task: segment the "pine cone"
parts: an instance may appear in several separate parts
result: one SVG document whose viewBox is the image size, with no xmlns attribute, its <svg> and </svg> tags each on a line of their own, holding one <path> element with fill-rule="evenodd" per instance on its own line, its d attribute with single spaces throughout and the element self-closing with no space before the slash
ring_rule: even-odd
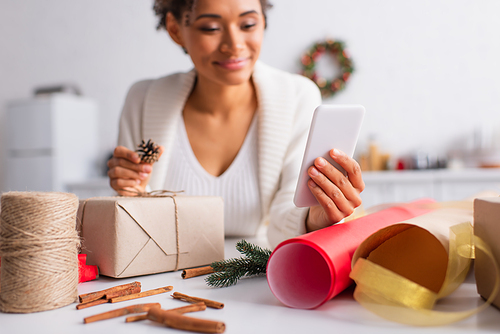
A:
<svg viewBox="0 0 500 334">
<path fill-rule="evenodd" d="M 150 163 L 158 162 L 160 150 L 159 149 L 160 145 L 155 144 L 150 138 L 147 143 L 143 140 L 142 140 L 141 144 L 138 145 L 138 149 L 136 151 L 139 155 L 141 159 L 141 162 Z"/>
</svg>

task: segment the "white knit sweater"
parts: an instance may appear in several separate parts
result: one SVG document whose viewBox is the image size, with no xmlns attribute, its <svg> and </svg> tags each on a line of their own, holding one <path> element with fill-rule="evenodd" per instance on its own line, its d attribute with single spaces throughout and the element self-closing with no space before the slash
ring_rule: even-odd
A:
<svg viewBox="0 0 500 334">
<path fill-rule="evenodd" d="M 258 133 L 259 179 L 263 223 L 268 223 L 268 238 L 272 247 L 286 239 L 305 233 L 305 219 L 308 210 L 294 207 L 293 197 L 313 111 L 322 102 L 319 90 L 313 82 L 302 76 L 285 72 L 257 62 L 253 75 L 253 81 L 256 87 L 258 102 Z M 157 143 L 166 147 L 162 157 L 155 165 L 150 181 L 151 189 L 161 189 L 164 185 L 178 122 L 186 101 L 195 82 L 196 72 L 193 70 L 186 73 L 177 73 L 154 80 L 140 81 L 132 86 L 127 96 L 121 117 L 118 144 L 133 150 L 142 139 L 152 139 Z"/>
<path fill-rule="evenodd" d="M 224 205 L 224 231 L 226 236 L 237 237 L 243 237 L 254 236 L 258 231 L 262 213 L 259 187 L 258 162 L 257 117 L 254 116 L 243 143 L 231 164 L 220 176 L 210 175 L 199 162 L 192 149 L 182 116 L 178 122 L 178 127 L 174 142 L 165 183 L 163 189 L 182 189 L 184 195 L 213 196 L 220 196 L 229 205 Z"/>
</svg>

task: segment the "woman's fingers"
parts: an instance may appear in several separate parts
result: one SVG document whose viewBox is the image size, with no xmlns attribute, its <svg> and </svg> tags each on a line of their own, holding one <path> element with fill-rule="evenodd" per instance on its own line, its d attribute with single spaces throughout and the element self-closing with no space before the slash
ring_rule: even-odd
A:
<svg viewBox="0 0 500 334">
<path fill-rule="evenodd" d="M 320 205 L 322 206 L 331 222 L 337 222 L 351 214 L 354 208 L 353 205 L 339 186 L 335 184 L 322 173 L 313 166 L 309 170 L 310 179 L 308 185 Z"/>
<path fill-rule="evenodd" d="M 138 184 L 137 180 L 131 179 L 120 179 L 116 178 L 114 179 L 110 179 L 110 184 L 112 188 L 118 191 L 123 190 L 121 189 L 133 188 L 137 186 Z"/>
<path fill-rule="evenodd" d="M 113 153 L 113 157 L 116 158 L 120 158 L 125 159 L 135 164 L 139 164 L 141 161 L 139 155 L 135 152 L 123 146 L 117 146 L 114 151 Z"/>
<path fill-rule="evenodd" d="M 337 149 L 333 149 L 330 151 L 330 155 L 334 161 L 338 163 L 347 173 L 348 180 L 351 185 L 360 192 L 364 191 L 365 186 L 364 182 L 362 178 L 362 174 L 361 169 L 358 163 L 353 159 L 348 156 L 343 152 Z"/>
<path fill-rule="evenodd" d="M 315 197 L 322 208 L 326 219 L 324 222 L 314 222 L 319 228 L 325 227 L 332 224 L 332 223 L 340 221 L 344 216 L 340 210 L 337 205 L 313 180 L 309 180 L 308 185 L 312 193 Z"/>
<path fill-rule="evenodd" d="M 323 174 L 323 178 L 318 177 L 318 181 L 322 181 L 322 184 L 318 183 L 325 191 L 328 195 L 328 191 L 332 191 L 334 193 L 339 190 L 344 196 L 347 200 L 352 202 L 355 207 L 360 205 L 359 191 L 353 187 L 351 183 L 349 178 L 347 177 L 341 172 L 331 164 L 323 158 L 319 157 L 314 162 L 316 170 Z M 334 189 L 330 190 L 333 185 Z"/>
<path fill-rule="evenodd" d="M 130 194 L 124 193 L 123 194 L 123 190 L 130 188 L 136 188 L 135 193 L 136 192 L 141 183 L 142 182 L 140 178 L 136 177 L 137 173 L 133 171 L 125 169 L 118 167 L 113 167 L 108 171 L 108 175 L 110 180 L 110 184 L 111 188 L 118 192 L 121 195 L 130 196 Z"/>
<path fill-rule="evenodd" d="M 141 159 L 137 153 L 122 146 L 119 146 L 114 149 L 113 157 L 109 160 L 107 164 L 109 168 L 108 175 L 110 179 L 110 184 L 112 188 L 122 195 L 126 195 L 130 196 L 137 193 L 138 190 L 143 191 L 148 183 L 152 170 L 152 164 L 145 163 L 141 163 Z M 160 146 L 160 155 L 162 154 L 164 149 Z"/>
<path fill-rule="evenodd" d="M 131 169 L 126 168 L 119 166 L 118 166 L 111 168 L 108 172 L 108 176 L 112 179 L 119 178 L 139 180 L 144 180 L 148 178 L 149 174 L 148 172 L 137 172 Z"/>
<path fill-rule="evenodd" d="M 116 168 L 120 171 L 124 170 L 128 170 L 135 173 L 137 178 L 139 174 L 143 173 L 147 174 L 151 172 L 152 168 L 151 164 L 135 164 L 129 161 L 122 158 L 116 158 L 112 157 L 108 162 L 108 166 L 110 171 Z M 115 174 L 114 176 L 118 177 L 120 176 Z"/>
<path fill-rule="evenodd" d="M 320 157 L 314 161 L 314 166 L 309 167 L 308 174 L 311 178 L 308 182 L 308 186 L 318 202 L 320 206 L 311 208 L 308 220 L 308 227 L 315 229 L 328 226 L 339 221 L 353 213 L 355 208 L 361 204 L 360 192 L 364 189 L 364 183 L 362 179 L 361 171 L 357 162 L 340 151 L 336 150 L 332 150 L 330 154 L 336 163 L 346 171 L 347 176 L 324 158 Z"/>
</svg>

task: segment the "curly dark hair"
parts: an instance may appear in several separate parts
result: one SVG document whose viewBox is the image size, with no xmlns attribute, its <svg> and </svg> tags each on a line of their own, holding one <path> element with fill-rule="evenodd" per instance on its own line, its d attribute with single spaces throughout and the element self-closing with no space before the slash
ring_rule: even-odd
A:
<svg viewBox="0 0 500 334">
<path fill-rule="evenodd" d="M 166 21 L 166 15 L 170 11 L 177 20 L 177 21 L 181 22 L 183 13 L 192 9 L 195 0 L 155 0 L 154 4 L 153 9 L 158 19 L 157 30 L 165 29 Z M 266 26 L 267 26 L 267 18 L 266 13 L 268 9 L 272 8 L 272 4 L 270 4 L 268 0 L 259 0 L 261 4 Z"/>
</svg>

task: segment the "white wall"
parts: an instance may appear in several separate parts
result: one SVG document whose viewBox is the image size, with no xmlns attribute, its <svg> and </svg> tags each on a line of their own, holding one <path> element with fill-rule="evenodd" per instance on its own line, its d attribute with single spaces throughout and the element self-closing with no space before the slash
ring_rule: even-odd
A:
<svg viewBox="0 0 500 334">
<path fill-rule="evenodd" d="M 440 153 L 461 138 L 468 138 L 477 127 L 500 128 L 500 19 L 500 0 L 349 0 L 273 0 L 274 7 L 269 13 L 269 23 L 261 59 L 271 65 L 293 72 L 298 71 L 300 54 L 314 42 L 329 37 L 345 40 L 355 62 L 356 70 L 346 90 L 326 103 L 362 103 L 368 110 L 361 136 L 361 146 L 370 134 L 376 134 L 383 149 L 397 155 L 420 149 Z M 152 0 L 94 0 L 78 1 L 56 0 L 0 0 L 0 127 L 4 122 L 5 104 L 7 100 L 29 97 L 34 86 L 53 83 L 72 82 L 79 84 L 85 95 L 97 99 L 100 107 L 100 154 L 104 157 L 115 145 L 119 113 L 128 87 L 137 80 L 188 69 L 191 62 L 168 37 L 164 31 L 155 31 L 156 21 L 151 9 Z M 5 146 L 0 144 L 1 154 Z"/>
</svg>

